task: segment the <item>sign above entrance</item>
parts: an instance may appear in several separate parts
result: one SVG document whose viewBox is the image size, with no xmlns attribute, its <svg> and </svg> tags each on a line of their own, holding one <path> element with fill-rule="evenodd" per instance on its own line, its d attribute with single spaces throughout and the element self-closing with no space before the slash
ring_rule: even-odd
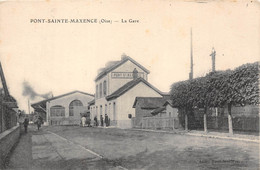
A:
<svg viewBox="0 0 260 170">
<path fill-rule="evenodd" d="M 111 74 L 111 78 L 118 79 L 132 79 L 133 77 L 133 72 L 112 72 Z M 140 77 L 144 78 L 144 73 L 142 72 L 138 72 L 137 75 L 138 73 L 138 77 Z"/>
</svg>

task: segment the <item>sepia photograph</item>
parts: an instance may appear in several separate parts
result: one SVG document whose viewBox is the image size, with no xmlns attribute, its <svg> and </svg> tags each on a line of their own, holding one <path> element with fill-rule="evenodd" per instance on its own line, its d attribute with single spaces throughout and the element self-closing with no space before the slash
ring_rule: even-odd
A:
<svg viewBox="0 0 260 170">
<path fill-rule="evenodd" d="M 259 78 L 260 40 L 260 0 L 156 0 L 152 1 L 146 0 L 38 0 L 34 1 L 22 0 L 0 0 L 0 169 L 51 170 L 61 169 L 118 170 L 181 170 L 236 169 L 259 170 Z"/>
</svg>

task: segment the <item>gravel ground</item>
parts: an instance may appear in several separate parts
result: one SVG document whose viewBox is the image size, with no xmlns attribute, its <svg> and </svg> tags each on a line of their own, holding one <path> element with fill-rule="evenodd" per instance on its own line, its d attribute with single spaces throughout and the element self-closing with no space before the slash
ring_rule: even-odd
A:
<svg viewBox="0 0 260 170">
<path fill-rule="evenodd" d="M 8 168 L 13 169 L 102 169 L 122 169 L 122 167 L 128 169 L 191 169 L 258 169 L 259 165 L 259 147 L 257 143 L 252 143 L 220 139 L 216 139 L 184 135 L 125 130 L 112 128 L 93 128 L 73 126 L 54 126 L 52 127 L 45 127 L 38 132 L 31 128 L 28 134 L 22 136 L 20 141 L 10 158 Z M 41 159 L 33 160 L 32 155 L 32 147 L 36 148 L 31 139 L 39 139 L 46 134 L 50 135 L 50 132 L 60 135 L 52 138 L 46 144 L 54 146 L 58 142 L 62 143 L 61 138 L 64 138 L 76 145 L 79 145 L 92 151 L 104 157 L 103 158 L 83 159 L 73 158 L 76 153 L 71 153 L 72 159 L 54 160 L 56 159 Z"/>
<path fill-rule="evenodd" d="M 89 149 L 104 156 L 105 160 L 124 167 L 128 169 L 258 169 L 259 163 L 259 148 L 258 144 L 254 143 L 243 142 L 220 139 L 213 139 L 193 136 L 168 134 L 127 130 L 108 128 L 92 128 L 72 127 L 68 126 L 62 127 L 50 127 L 47 129 L 66 138 L 80 144 Z"/>
</svg>

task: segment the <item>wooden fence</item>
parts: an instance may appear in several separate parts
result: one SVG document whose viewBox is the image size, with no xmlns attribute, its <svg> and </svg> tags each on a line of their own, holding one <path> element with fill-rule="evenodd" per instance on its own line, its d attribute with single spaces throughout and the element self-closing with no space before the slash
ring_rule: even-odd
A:
<svg viewBox="0 0 260 170">
<path fill-rule="evenodd" d="M 145 117 L 140 121 L 139 125 L 133 126 L 145 129 L 178 129 L 179 127 L 179 122 L 178 118 L 174 117 Z"/>
<path fill-rule="evenodd" d="M 233 116 L 232 119 L 233 130 L 240 131 L 250 131 L 259 132 L 259 116 L 254 116 L 250 117 L 246 116 Z M 219 130 L 228 131 L 229 127 L 228 126 L 228 117 L 226 116 L 207 116 L 207 128 L 210 129 L 215 130 Z M 204 127 L 203 116 L 199 116 L 201 117 L 197 117 L 193 120 L 194 119 L 189 120 L 189 125 L 190 129 L 203 129 Z"/>
<path fill-rule="evenodd" d="M 140 120 L 141 121 L 136 121 L 136 118 L 132 118 L 132 127 L 136 128 L 149 129 L 176 129 L 183 128 L 183 125 L 181 125 L 179 118 L 171 117 L 145 117 Z M 233 128 L 234 130 L 241 131 L 246 131 L 259 132 L 259 116 L 250 117 L 242 116 L 237 116 L 232 118 Z M 228 118 L 225 116 L 208 116 L 207 119 L 207 129 L 228 131 Z M 203 121 L 203 117 L 196 117 L 196 119 L 190 120 L 189 121 L 189 129 L 203 129 L 204 127 Z M 135 122 L 140 122 L 138 123 Z"/>
<path fill-rule="evenodd" d="M 257 116 L 251 117 L 241 116 L 237 116 L 232 118 L 233 130 L 242 131 L 255 131 L 259 132 L 259 117 Z M 229 130 L 228 129 L 228 117 L 222 117 L 211 116 L 207 117 L 207 123 L 208 129 Z"/>
</svg>

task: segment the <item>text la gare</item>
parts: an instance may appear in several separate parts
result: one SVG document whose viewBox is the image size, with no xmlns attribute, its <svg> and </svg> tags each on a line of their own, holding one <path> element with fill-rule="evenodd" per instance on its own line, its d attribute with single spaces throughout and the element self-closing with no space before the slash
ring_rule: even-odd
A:
<svg viewBox="0 0 260 170">
<path fill-rule="evenodd" d="M 121 19 L 121 23 L 139 23 L 139 20 L 135 19 L 131 19 L 125 20 L 127 19 Z"/>
</svg>

